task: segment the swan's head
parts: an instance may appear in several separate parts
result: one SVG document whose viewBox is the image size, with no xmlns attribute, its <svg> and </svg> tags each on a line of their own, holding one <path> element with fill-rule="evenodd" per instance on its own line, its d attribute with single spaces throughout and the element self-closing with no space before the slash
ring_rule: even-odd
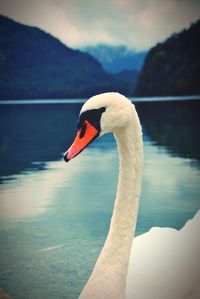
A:
<svg viewBox="0 0 200 299">
<path fill-rule="evenodd" d="M 77 128 L 78 126 L 78 131 L 74 141 L 70 148 L 65 152 L 64 157 L 65 161 L 67 162 L 79 154 L 85 148 L 95 139 L 100 136 L 104 135 L 106 133 L 114 132 L 118 129 L 126 126 L 132 117 L 133 107 L 132 103 L 125 97 L 118 93 L 110 92 L 112 93 L 105 93 L 94 96 L 87 101 L 86 101 L 80 112 Z"/>
</svg>

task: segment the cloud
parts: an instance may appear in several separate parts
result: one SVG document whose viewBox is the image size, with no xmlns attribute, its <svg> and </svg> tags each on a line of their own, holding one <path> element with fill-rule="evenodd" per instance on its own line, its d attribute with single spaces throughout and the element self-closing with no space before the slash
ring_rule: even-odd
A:
<svg viewBox="0 0 200 299">
<path fill-rule="evenodd" d="M 37 0 L 33 1 L 29 0 L 0 0 L 0 13 L 8 16 L 22 23 L 29 25 L 36 26 L 52 34 L 69 46 L 76 47 L 87 44 L 105 43 L 112 44 L 125 44 L 133 48 L 140 49 L 146 49 L 165 39 L 173 33 L 181 30 L 185 27 L 189 27 L 190 24 L 200 18 L 200 1 L 196 0 L 170 0 L 166 1 L 162 0 L 112 0 L 108 1 L 104 0 L 83 1 L 79 0 Z"/>
</svg>

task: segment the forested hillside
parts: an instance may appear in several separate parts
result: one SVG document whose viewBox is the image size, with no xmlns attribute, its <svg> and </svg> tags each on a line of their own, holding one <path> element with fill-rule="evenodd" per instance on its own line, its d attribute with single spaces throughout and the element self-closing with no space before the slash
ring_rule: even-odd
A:
<svg viewBox="0 0 200 299">
<path fill-rule="evenodd" d="M 19 99 L 50 98 L 70 98 L 87 97 L 97 93 L 112 90 L 127 93 L 127 88 L 126 83 L 112 75 L 106 73 L 103 69 L 99 62 L 87 53 L 83 53 L 79 51 L 70 49 L 55 38 L 49 34 L 37 28 L 32 27 L 20 24 L 4 16 L 0 16 L 0 99 Z"/>
<path fill-rule="evenodd" d="M 135 93 L 138 96 L 156 96 L 179 95 L 189 95 L 200 94 L 200 20 L 188 29 L 173 35 L 164 42 L 158 44 L 150 50 L 145 60 L 143 68 L 140 74 Z"/>
</svg>

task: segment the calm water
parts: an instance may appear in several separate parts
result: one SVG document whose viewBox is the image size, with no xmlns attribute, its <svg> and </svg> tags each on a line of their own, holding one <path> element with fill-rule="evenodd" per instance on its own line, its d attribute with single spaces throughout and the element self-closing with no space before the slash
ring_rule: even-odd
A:
<svg viewBox="0 0 200 299">
<path fill-rule="evenodd" d="M 0 285 L 16 299 L 63 299 L 76 299 L 89 275 L 105 239 L 108 229 L 114 200 L 117 181 L 118 159 L 115 143 L 111 135 L 105 136 L 94 143 L 75 159 L 67 164 L 61 160 L 62 153 L 67 149 L 74 137 L 77 119 L 81 105 L 73 103 L 45 104 L 39 103 L 32 104 L 10 104 L 0 106 L 0 225 L 0 255 L 1 259 L 0 276 Z M 199 118 L 200 112 L 200 101 L 196 100 L 173 101 L 147 101 L 143 103 L 137 102 L 136 106 L 142 123 L 144 135 L 145 161 L 142 192 L 137 229 L 137 235 L 146 232 L 153 226 L 167 226 L 179 229 L 200 207 L 200 190 L 199 186 L 200 172 Z"/>
</svg>

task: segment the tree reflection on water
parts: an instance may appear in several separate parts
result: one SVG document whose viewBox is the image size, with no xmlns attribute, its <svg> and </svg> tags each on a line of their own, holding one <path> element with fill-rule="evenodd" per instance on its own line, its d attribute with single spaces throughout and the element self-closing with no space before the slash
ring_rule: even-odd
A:
<svg viewBox="0 0 200 299">
<path fill-rule="evenodd" d="M 82 104 L 47 104 L 4 105 L 0 105 L 0 161 L 1 165 L 0 172 L 0 177 L 15 174 L 30 168 L 39 170 L 44 168 L 47 161 L 52 161 L 60 159 L 62 153 L 71 143 L 75 135 L 77 119 Z M 180 101 L 152 102 L 136 103 L 136 107 L 138 111 L 143 127 L 144 132 L 158 145 L 167 147 L 170 153 L 185 157 L 200 159 L 199 129 L 200 101 L 191 101 Z"/>
<path fill-rule="evenodd" d="M 152 140 L 156 142 L 157 145 L 167 147 L 168 151 L 172 154 L 187 158 L 192 158 L 200 160 L 200 144 L 199 139 L 200 123 L 199 119 L 200 111 L 200 100 L 180 101 L 156 102 L 152 102 L 138 103 L 136 105 L 141 121 L 146 132 Z"/>
</svg>

